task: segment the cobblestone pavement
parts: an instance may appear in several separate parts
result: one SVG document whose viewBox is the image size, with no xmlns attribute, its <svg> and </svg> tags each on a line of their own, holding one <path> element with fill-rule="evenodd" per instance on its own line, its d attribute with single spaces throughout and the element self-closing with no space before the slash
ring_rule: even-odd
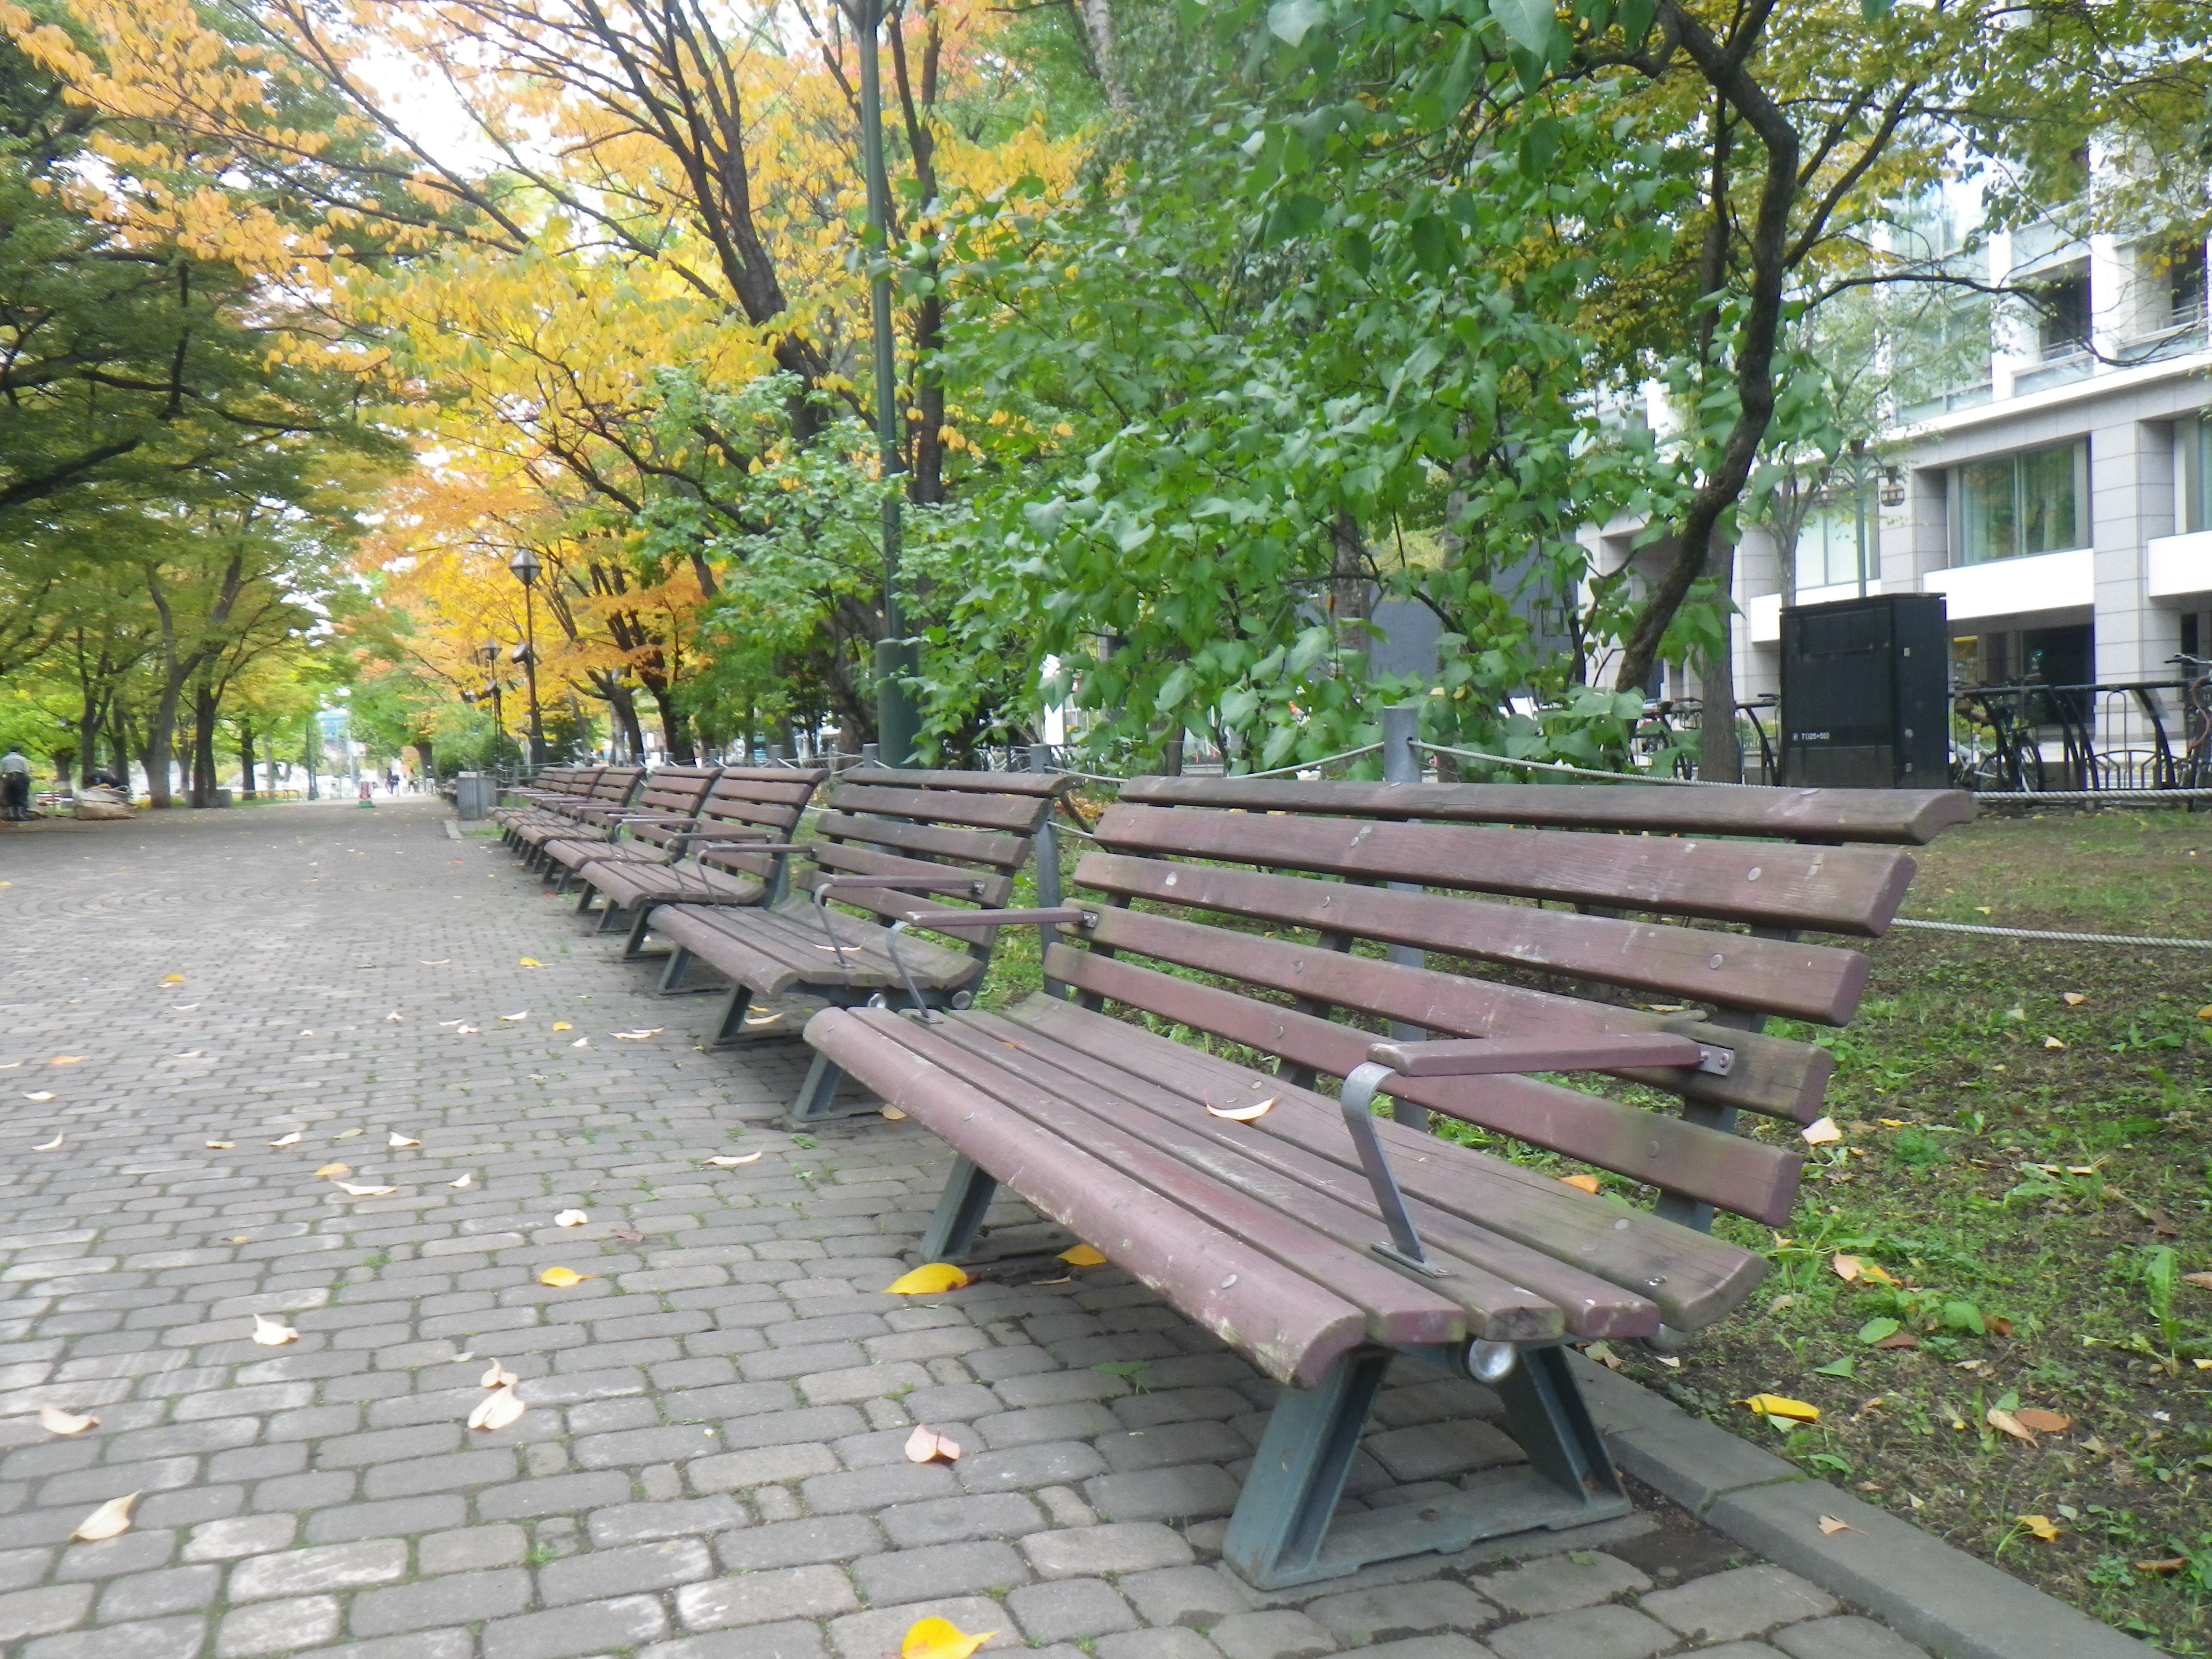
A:
<svg viewBox="0 0 2212 1659">
<path fill-rule="evenodd" d="M 1663 1506 L 1571 1536 L 1399 1563 L 1289 1595 L 1259 1596 L 1218 1567 L 1218 1540 L 1274 1386 L 1119 1273 L 1092 1268 L 1063 1286 L 974 1286 L 921 1303 L 882 1295 L 933 1203 L 946 1158 L 929 1136 L 875 1119 L 806 1141 L 769 1127 L 800 1075 L 796 1044 L 732 1059 L 696 1049 L 708 1000 L 661 1000 L 487 841 L 454 842 L 431 801 L 167 813 L 124 824 L 39 824 L 0 838 L 0 1651 L 25 1659 L 194 1659 L 305 1653 L 362 1658 L 881 1659 L 924 1613 L 1069 1659 L 1302 1659 L 1362 1645 L 1383 1659 L 1635 1659 L 1691 1650 L 1725 1659 L 1915 1659 L 1920 1650 Z M 1390 1387 L 1352 1483 L 1358 1501 L 1405 1502 L 1499 1455 L 1485 1390 L 1415 1373 Z M 464 1426 L 494 1358 L 521 1376 L 522 1419 L 495 1432 Z M 139 1492 L 131 1531 L 104 1542 L 67 1541 L 96 1504 Z M 956 1465 L 909 1463 L 902 1446 L 921 1421 L 968 1449 Z M 100 1419 L 74 1437 L 41 1427 L 44 1406 Z M 297 1340 L 258 1346 L 254 1314 L 289 1322 Z M 565 1290 L 538 1282 L 556 1264 L 591 1276 Z M 759 1163 L 716 1170 L 705 1157 L 757 1152 Z"/>
</svg>

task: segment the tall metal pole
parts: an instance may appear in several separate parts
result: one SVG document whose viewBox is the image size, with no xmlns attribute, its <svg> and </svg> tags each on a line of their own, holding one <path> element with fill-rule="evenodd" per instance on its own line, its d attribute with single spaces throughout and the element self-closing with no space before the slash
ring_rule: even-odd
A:
<svg viewBox="0 0 2212 1659">
<path fill-rule="evenodd" d="M 878 46 L 884 0 L 855 0 L 848 13 L 854 18 L 860 51 L 860 91 L 867 218 L 874 267 L 872 283 L 872 319 L 881 475 L 888 485 L 902 471 L 893 325 L 888 190 L 882 124 Z M 878 687 L 878 750 L 882 764 L 896 768 L 908 764 L 919 723 L 914 700 L 902 681 L 918 669 L 915 648 L 902 639 L 904 629 L 898 595 L 901 550 L 901 510 L 898 488 L 887 488 L 882 507 L 884 636 L 874 651 Z"/>
<path fill-rule="evenodd" d="M 547 757 L 538 696 L 534 640 L 534 580 L 527 576 L 525 580 L 526 597 L 526 665 L 530 716 L 530 736 L 532 775 L 545 765 Z"/>
<path fill-rule="evenodd" d="M 1382 777 L 1385 784 L 1418 784 L 1421 780 L 1422 762 L 1413 745 L 1418 737 L 1421 705 L 1413 703 L 1385 706 L 1381 711 Z M 1405 1101 L 1393 1102 L 1392 1115 L 1395 1121 L 1422 1130 L 1431 1127 L 1431 1114 L 1425 1109 Z M 1388 947 L 1389 958 L 1394 963 L 1418 967 L 1425 965 L 1425 953 L 1419 946 L 1393 945 Z M 1398 1042 L 1421 1042 L 1428 1038 L 1425 1028 L 1395 1020 L 1389 1023 L 1390 1036 Z M 1418 884 L 1386 883 L 1391 891 L 1419 892 Z"/>
</svg>

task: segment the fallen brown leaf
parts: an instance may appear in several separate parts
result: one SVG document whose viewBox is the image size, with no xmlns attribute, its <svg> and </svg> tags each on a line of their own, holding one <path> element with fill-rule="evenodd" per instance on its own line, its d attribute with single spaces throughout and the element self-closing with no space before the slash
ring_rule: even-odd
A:
<svg viewBox="0 0 2212 1659">
<path fill-rule="evenodd" d="M 1595 1195 L 1600 1192 L 1601 1183 L 1597 1176 L 1589 1174 L 1577 1174 L 1559 1177 L 1562 1183 Z"/>
<path fill-rule="evenodd" d="M 2036 1444 L 2036 1434 L 2011 1413 L 1992 1407 L 1985 1412 L 1985 1422 L 2002 1432 L 2031 1445 Z"/>
<path fill-rule="evenodd" d="M 916 1426 L 905 1445 L 904 1451 L 908 1461 L 916 1463 L 927 1463 L 936 1460 L 957 1461 L 962 1454 L 959 1444 L 926 1425 Z"/>
<path fill-rule="evenodd" d="M 2068 1416 L 2040 1407 L 2028 1407 L 2019 1409 L 2014 1414 L 2021 1425 L 2039 1434 L 2058 1434 L 2066 1432 L 2072 1425 L 2072 1419 Z"/>
<path fill-rule="evenodd" d="M 489 1389 L 514 1386 L 520 1380 L 516 1375 L 507 1370 L 499 1360 L 494 1359 L 480 1380 L 481 1387 Z"/>
<path fill-rule="evenodd" d="M 1818 1518 L 1818 1527 L 1824 1535 L 1832 1535 L 1837 1533 L 1847 1530 L 1858 1530 L 1849 1523 L 1835 1516 L 1823 1515 Z"/>
<path fill-rule="evenodd" d="M 1900 1330 L 1880 1340 L 1872 1346 L 1877 1350 L 1893 1351 L 1902 1350 L 1917 1350 L 1921 1345 L 1917 1337 L 1911 1333 Z"/>
<path fill-rule="evenodd" d="M 331 1163 L 319 1167 L 313 1172 L 314 1178 L 333 1179 L 352 1173 L 352 1167 L 343 1163 Z"/>
<path fill-rule="evenodd" d="M 97 1425 L 100 1420 L 97 1417 L 90 1415 L 74 1415 L 51 1406 L 46 1406 L 40 1408 L 39 1418 L 41 1427 L 52 1434 L 72 1435 L 82 1432 Z"/>
</svg>

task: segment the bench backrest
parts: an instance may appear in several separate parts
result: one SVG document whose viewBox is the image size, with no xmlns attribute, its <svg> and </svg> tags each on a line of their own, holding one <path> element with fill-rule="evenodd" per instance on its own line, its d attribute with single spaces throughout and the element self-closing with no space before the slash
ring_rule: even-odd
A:
<svg viewBox="0 0 2212 1659">
<path fill-rule="evenodd" d="M 542 769 L 530 784 L 522 787 L 537 794 L 550 794 L 587 798 L 604 769 L 595 768 L 549 768 Z"/>
<path fill-rule="evenodd" d="M 711 766 L 674 766 L 658 769 L 645 778 L 630 807 L 637 813 L 669 816 L 680 814 L 696 816 L 722 769 Z M 662 846 L 686 825 L 638 823 L 621 826 L 625 838 Z"/>
<path fill-rule="evenodd" d="M 1579 1034 L 1672 1030 L 1734 1053 L 1726 1073 L 1652 1067 L 1616 1074 L 1678 1097 L 1686 1115 L 1668 1115 L 1582 1088 L 1527 1077 L 1431 1079 L 1405 1086 L 1405 1097 L 1497 1133 L 1648 1182 L 1681 1202 L 1709 1205 L 1778 1224 L 1788 1217 L 1803 1159 L 1795 1149 L 1733 1133 L 1738 1109 L 1802 1124 L 1816 1119 L 1832 1062 L 1823 1048 L 1764 1034 L 1769 1014 L 1838 1025 L 1850 1020 L 1866 984 L 1867 958 L 1846 946 L 1801 941 L 1803 932 L 1875 938 L 1886 930 L 1916 866 L 1897 846 L 1832 845 L 1832 835 L 1874 826 L 1899 841 L 1966 816 L 1954 802 L 1923 797 L 1871 814 L 1854 790 L 1635 791 L 1653 795 L 1729 795 L 1735 818 L 1725 836 L 1701 827 L 1705 802 L 1623 803 L 1621 789 L 1163 779 L 1134 781 L 1103 817 L 1076 881 L 1109 897 L 1081 950 L 1054 945 L 1044 969 L 1095 1006 L 1118 1001 L 1278 1057 L 1294 1080 L 1345 1073 L 1364 1060 L 1377 1021 L 1405 1022 L 1438 1036 L 1571 1038 Z M 1382 959 L 1378 945 L 1407 945 L 1467 963 L 1462 972 Z M 1762 809 L 1804 842 L 1741 840 Z M 1140 965 L 1131 956 L 1237 983 L 1233 990 Z M 1588 800 L 1596 828 L 1528 828 L 1574 824 L 1573 799 Z M 1666 1001 L 1640 1007 L 1618 999 L 1620 989 Z M 1693 820 L 1688 833 L 1669 833 L 1669 811 Z M 1493 793 L 1544 798 L 1522 806 Z"/>
<path fill-rule="evenodd" d="M 627 803 L 634 791 L 647 775 L 644 767 L 609 767 L 599 771 L 586 793 L 586 798 L 596 802 Z"/>
<path fill-rule="evenodd" d="M 944 877 L 943 885 L 925 890 L 852 888 L 835 889 L 831 901 L 892 921 L 915 909 L 957 906 L 1005 907 L 1012 892 L 1015 874 L 1031 854 L 1035 835 L 1059 799 L 1079 781 L 1066 775 L 854 768 L 837 775 L 808 848 L 813 867 L 794 877 L 794 884 L 810 892 L 826 876 Z M 997 929 L 980 929 L 957 936 L 972 955 L 988 958 Z"/>
<path fill-rule="evenodd" d="M 826 768 L 724 768 L 700 807 L 696 828 L 758 829 L 765 842 L 787 842 L 792 839 L 815 789 L 830 775 Z M 744 853 L 722 843 L 686 842 L 686 854 L 705 865 L 772 880 L 777 867 L 773 855 Z"/>
</svg>

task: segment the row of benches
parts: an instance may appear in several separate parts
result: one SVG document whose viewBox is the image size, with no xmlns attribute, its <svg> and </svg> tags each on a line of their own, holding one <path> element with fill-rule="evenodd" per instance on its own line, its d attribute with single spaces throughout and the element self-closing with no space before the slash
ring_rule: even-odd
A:
<svg viewBox="0 0 2212 1659">
<path fill-rule="evenodd" d="M 1159 778 L 1133 780 L 1097 821 L 1069 904 L 1010 911 L 1013 878 L 1066 781 L 1040 775 L 858 770 L 831 781 L 810 840 L 793 840 L 820 773 L 672 768 L 647 779 L 553 775 L 505 820 L 510 842 L 611 927 L 627 920 L 626 960 L 665 941 L 664 991 L 704 967 L 730 981 L 718 1042 L 803 1035 L 815 1058 L 791 1121 L 811 1124 L 890 1103 L 951 1146 L 955 1167 L 919 1255 L 967 1260 L 1000 1187 L 1089 1243 L 1285 1384 L 1228 1529 L 1225 1559 L 1264 1589 L 1343 1575 L 1370 1561 L 1621 1513 L 1627 1501 L 1577 1395 L 1561 1345 L 1603 1337 L 1674 1345 L 1739 1307 L 1766 1272 L 1763 1257 L 1711 1234 L 1717 1211 L 1778 1226 L 1790 1216 L 1804 1159 L 1788 1128 L 1816 1120 L 1832 1062 L 1825 1048 L 1766 1031 L 1771 1017 L 1834 1026 L 1849 1022 L 1868 983 L 1863 951 L 1808 934 L 1868 939 L 1887 929 L 1916 867 L 1906 850 L 1972 814 L 1961 793 L 1548 787 Z M 1526 1462 L 1483 1472 L 1450 1497 L 1336 1516 L 1337 1501 L 1385 1369 L 1401 1354 L 1492 1386 Z M 999 927 L 1048 924 L 1047 990 L 994 1012 L 969 1006 Z M 1612 1173 L 1656 1195 L 1647 1209 L 1488 1149 L 1516 1145 Z M 1474 1146 L 1420 1130 L 1430 1113 L 1472 1127 Z M 1786 1131 L 1766 1138 L 1735 1132 L 1746 1111 Z"/>
</svg>

